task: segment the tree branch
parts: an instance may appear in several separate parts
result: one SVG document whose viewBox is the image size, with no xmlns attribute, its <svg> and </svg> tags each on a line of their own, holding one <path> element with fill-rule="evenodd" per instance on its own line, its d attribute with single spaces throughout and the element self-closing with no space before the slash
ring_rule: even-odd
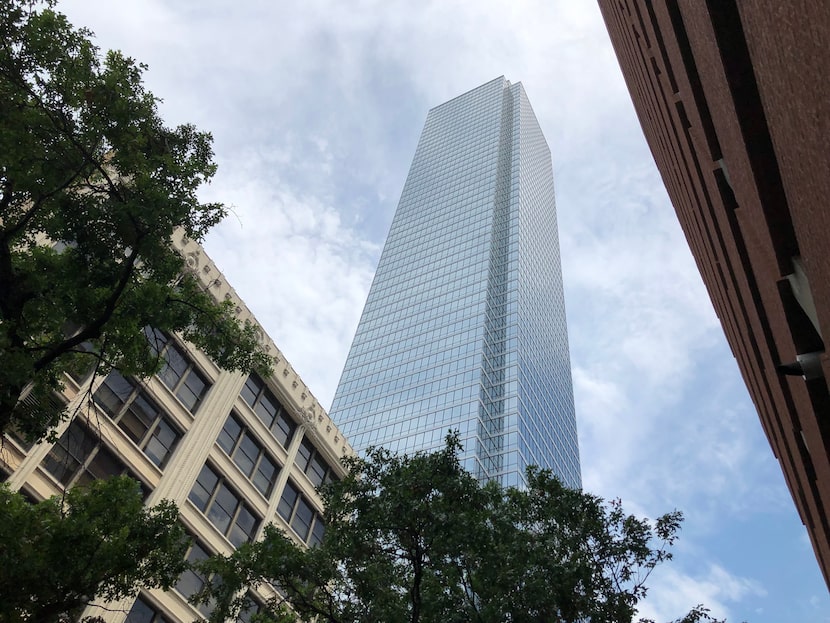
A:
<svg viewBox="0 0 830 623">
<path fill-rule="evenodd" d="M 91 164 L 99 172 L 109 185 L 109 192 L 113 194 L 120 200 L 124 200 L 119 191 L 117 186 L 104 167 L 76 137 L 69 127 L 66 116 L 62 112 L 58 115 L 48 106 L 44 102 L 37 91 L 22 76 L 6 74 L 7 78 L 25 91 L 50 120 L 55 128 L 61 131 L 84 158 L 84 165 Z M 95 143 L 100 143 L 100 137 Z"/>
<path fill-rule="evenodd" d="M 24 229 L 42 206 L 44 202 L 59 193 L 69 188 L 78 177 L 87 163 L 85 161 L 69 178 L 57 187 L 52 190 L 41 195 L 35 200 L 31 202 L 31 206 L 23 215 L 18 222 L 10 227 L 4 228 L 2 238 L 4 242 L 11 240 L 17 233 Z"/>
<path fill-rule="evenodd" d="M 101 314 L 91 323 L 85 326 L 85 328 L 72 337 L 65 340 L 52 348 L 35 362 L 33 368 L 36 372 L 42 370 L 57 358 L 87 340 L 99 337 L 103 327 L 109 320 L 114 312 L 120 298 L 127 286 L 133 274 L 138 257 L 138 251 L 134 248 L 127 258 L 124 269 Z"/>
</svg>

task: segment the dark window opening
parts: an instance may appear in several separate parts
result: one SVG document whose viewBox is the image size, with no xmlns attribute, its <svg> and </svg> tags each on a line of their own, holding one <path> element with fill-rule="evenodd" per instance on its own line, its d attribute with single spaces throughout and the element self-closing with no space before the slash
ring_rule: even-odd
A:
<svg viewBox="0 0 830 623">
<path fill-rule="evenodd" d="M 174 340 L 156 329 L 148 327 L 144 331 L 151 349 L 163 359 L 162 368 L 157 375 L 186 407 L 190 411 L 195 413 L 210 388 L 210 384 L 206 377 L 200 372 L 181 346 L 177 345 Z"/>
<path fill-rule="evenodd" d="M 232 413 L 228 418 L 217 440 L 220 446 L 266 498 L 270 495 L 279 473 L 279 469 L 275 460 L 270 457 L 256 438 Z"/>
<path fill-rule="evenodd" d="M 125 623 L 172 623 L 172 620 L 162 614 L 161 610 L 157 609 L 154 605 L 143 596 L 138 596 L 126 618 Z"/>
<path fill-rule="evenodd" d="M 261 378 L 252 373 L 246 382 L 241 392 L 241 396 L 261 420 L 271 431 L 283 447 L 288 448 L 296 428 L 296 424 L 279 401 L 265 385 Z"/>
<path fill-rule="evenodd" d="M 42 466 L 65 487 L 87 484 L 98 479 L 106 479 L 114 476 L 127 475 L 136 478 L 121 460 L 105 446 L 99 435 L 77 420 L 74 420 L 43 460 Z M 136 479 L 141 487 L 145 499 L 150 492 L 145 485 Z"/>
<path fill-rule="evenodd" d="M 308 438 L 304 438 L 298 449 L 296 460 L 298 467 L 305 473 L 316 488 L 337 479 L 332 468 L 325 460 L 317 449 L 312 444 Z"/>
<path fill-rule="evenodd" d="M 176 590 L 189 601 L 197 593 L 207 584 L 210 578 L 202 574 L 191 568 L 184 572 L 175 586 Z M 186 561 L 191 564 L 195 564 L 208 558 L 210 554 L 206 548 L 201 543 L 194 541 L 186 554 Z M 204 616 L 209 618 L 215 606 L 210 603 L 203 603 L 195 606 Z"/>
<path fill-rule="evenodd" d="M 277 509 L 278 514 L 285 520 L 303 541 L 313 546 L 322 542 L 325 529 L 321 516 L 314 509 L 309 501 L 298 490 L 289 480 L 286 484 Z"/>
<path fill-rule="evenodd" d="M 110 416 L 133 442 L 137 444 L 154 464 L 161 468 L 165 466 L 182 436 L 181 432 L 174 426 L 165 412 L 157 406 L 135 381 L 126 378 L 116 371 L 112 371 L 105 379 L 93 396 L 93 400 Z"/>
<path fill-rule="evenodd" d="M 225 479 L 206 464 L 202 469 L 191 491 L 189 498 L 207 517 L 214 526 L 235 546 L 253 540 L 261 521 L 237 493 L 226 484 Z"/>
</svg>

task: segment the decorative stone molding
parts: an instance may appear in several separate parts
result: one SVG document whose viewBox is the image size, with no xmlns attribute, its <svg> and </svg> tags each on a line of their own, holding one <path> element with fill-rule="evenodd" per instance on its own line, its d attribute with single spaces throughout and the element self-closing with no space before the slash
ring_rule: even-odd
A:
<svg viewBox="0 0 830 623">
<path fill-rule="evenodd" d="M 200 263 L 199 252 L 191 252 L 185 255 L 185 262 L 188 268 L 194 271 L 198 269 Z"/>
<path fill-rule="evenodd" d="M 313 404 L 308 407 L 303 407 L 297 410 L 296 412 L 303 425 L 309 430 L 316 430 L 316 415 L 315 405 Z"/>
</svg>

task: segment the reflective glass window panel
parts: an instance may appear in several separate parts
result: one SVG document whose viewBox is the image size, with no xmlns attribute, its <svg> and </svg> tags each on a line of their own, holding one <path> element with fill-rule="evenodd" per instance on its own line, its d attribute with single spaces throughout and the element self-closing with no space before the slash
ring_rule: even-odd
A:
<svg viewBox="0 0 830 623">
<path fill-rule="evenodd" d="M 158 376 L 170 390 L 174 392 L 177 397 L 189 411 L 195 413 L 199 405 L 210 388 L 210 384 L 206 377 L 198 371 L 193 363 L 186 354 L 185 350 L 168 338 L 166 343 L 160 354 L 164 361 Z"/>
<path fill-rule="evenodd" d="M 294 507 L 299 495 L 297 489 L 293 486 L 291 482 L 287 482 L 285 486 L 277 509 L 279 514 L 289 522 L 293 513 Z"/>
<path fill-rule="evenodd" d="M 93 396 L 94 401 L 112 418 L 131 440 L 141 448 L 154 464 L 162 469 L 167 462 L 183 434 L 172 423 L 167 414 L 154 403 L 137 382 L 125 378 L 116 371 L 112 371 L 104 380 Z"/>
<path fill-rule="evenodd" d="M 124 377 L 115 370 L 109 373 L 93 396 L 94 401 L 111 417 L 119 413 L 121 409 L 129 400 L 135 389 L 134 383 Z"/>
<path fill-rule="evenodd" d="M 304 497 L 300 496 L 296 506 L 294 517 L 291 523 L 292 527 L 303 540 L 307 539 L 314 516 L 314 512 Z"/>
<path fill-rule="evenodd" d="M 278 474 L 278 469 L 275 463 L 266 456 L 263 455 L 252 477 L 253 484 L 266 496 L 270 495 L 272 489 Z"/>
<path fill-rule="evenodd" d="M 175 394 L 191 412 L 195 412 L 209 389 L 209 385 L 207 381 L 198 371 L 191 369 Z"/>
<path fill-rule="evenodd" d="M 318 545 L 322 543 L 325 532 L 325 526 L 321 518 L 318 516 L 315 521 L 309 541 L 309 545 L 312 546 Z"/>
<path fill-rule="evenodd" d="M 226 484 L 223 477 L 206 465 L 202 470 L 190 494 L 189 498 L 198 508 L 204 512 L 213 525 L 236 546 L 245 541 L 252 539 L 258 528 L 260 521 L 242 500 L 238 493 Z"/>
<path fill-rule="evenodd" d="M 247 428 L 243 426 L 232 413 L 228 418 L 217 440 L 220 445 L 245 475 L 250 479 L 263 495 L 267 497 L 271 491 L 277 476 L 278 470 L 275 463 L 266 452 L 260 443 Z"/>
<path fill-rule="evenodd" d="M 189 499 L 202 511 L 206 509 L 210 500 L 211 496 L 217 485 L 219 478 L 213 470 L 208 466 L 204 465 L 189 495 Z"/>
<path fill-rule="evenodd" d="M 138 596 L 126 618 L 125 623 L 172 623 L 172 621 L 166 617 L 148 601 L 147 602 L 142 596 Z"/>
<path fill-rule="evenodd" d="M 207 580 L 205 576 L 192 569 L 188 569 L 181 575 L 179 580 L 175 587 L 178 592 L 188 600 L 200 590 L 205 584 Z M 192 564 L 207 559 L 209 554 L 205 547 L 194 541 L 191 546 L 186 556 L 186 560 Z M 209 616 L 213 606 L 209 604 L 200 604 L 197 608 L 203 615 Z"/>
<path fill-rule="evenodd" d="M 296 429 L 296 425 L 277 399 L 260 378 L 252 374 L 246 382 L 241 393 L 244 400 L 249 404 L 260 419 L 272 432 L 281 445 L 287 448 Z"/>
</svg>

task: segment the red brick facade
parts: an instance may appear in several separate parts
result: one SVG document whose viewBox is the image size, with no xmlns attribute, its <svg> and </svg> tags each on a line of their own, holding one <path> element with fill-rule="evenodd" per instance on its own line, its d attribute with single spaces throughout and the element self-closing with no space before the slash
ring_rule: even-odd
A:
<svg viewBox="0 0 830 623">
<path fill-rule="evenodd" d="M 642 127 L 773 451 L 779 461 L 799 513 L 809 533 L 825 579 L 830 584 L 830 361 L 822 338 L 830 335 L 830 13 L 825 0 L 795 0 L 781 4 L 755 0 L 598 0 Z"/>
</svg>

